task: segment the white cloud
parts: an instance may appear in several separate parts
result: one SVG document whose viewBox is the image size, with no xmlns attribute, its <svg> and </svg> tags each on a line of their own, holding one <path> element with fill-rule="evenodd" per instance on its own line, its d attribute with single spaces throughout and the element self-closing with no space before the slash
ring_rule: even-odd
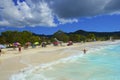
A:
<svg viewBox="0 0 120 80">
<path fill-rule="evenodd" d="M 43 2 L 37 3 L 38 4 L 34 7 L 27 6 L 29 5 L 25 2 L 20 2 L 16 3 L 19 5 L 13 5 L 15 4 L 11 1 L 13 0 L 2 0 L 4 1 L 0 1 L 0 7 L 4 8 L 2 10 L 1 8 L 0 16 L 1 20 L 0 18 L 1 22 L 0 20 L 0 26 L 4 26 L 2 25 L 6 26 L 6 24 L 9 26 L 17 27 L 30 26 L 34 27 L 35 26 L 56 26 L 56 24 L 54 22 L 54 18 L 52 12 L 53 11 L 49 8 L 47 3 Z M 8 21 L 9 25 L 7 23 Z"/>
<path fill-rule="evenodd" d="M 63 24 L 77 22 L 79 21 L 76 19 L 83 17 L 91 17 L 99 15 L 110 14 L 114 15 L 115 14 L 120 14 L 120 0 L 28 0 L 21 2 L 18 1 L 20 0 L 17 0 L 17 5 L 14 4 L 13 0 L 0 0 L 0 26 L 7 26 L 20 27 L 29 26 L 33 27 L 38 26 L 44 26 L 51 27 L 56 26 L 60 24 Z M 55 19 L 57 19 L 58 23 L 55 23 Z M 58 16 L 57 17 L 57 18 L 54 17 Z"/>
<path fill-rule="evenodd" d="M 9 24 L 9 22 L 5 20 L 1 21 L 0 20 L 0 25 L 3 26 L 8 26 Z"/>
<path fill-rule="evenodd" d="M 68 19 L 58 18 L 58 20 L 60 23 L 58 24 L 64 24 L 69 23 L 78 22 L 78 20 L 76 19 Z"/>
<path fill-rule="evenodd" d="M 18 1 L 18 6 L 17 6 L 20 11 L 20 13 L 23 17 L 23 19 L 26 18 L 32 18 L 34 16 L 32 16 L 30 7 L 24 2 L 20 3 Z"/>
<path fill-rule="evenodd" d="M 110 15 L 120 15 L 120 11 L 115 11 L 117 12 L 111 12 Z"/>
</svg>

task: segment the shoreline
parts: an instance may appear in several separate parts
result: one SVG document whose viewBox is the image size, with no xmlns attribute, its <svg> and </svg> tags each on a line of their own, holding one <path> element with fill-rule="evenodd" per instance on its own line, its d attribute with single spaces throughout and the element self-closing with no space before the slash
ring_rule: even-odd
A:
<svg viewBox="0 0 120 80">
<path fill-rule="evenodd" d="M 83 50 L 83 48 L 90 48 L 92 46 L 97 46 L 105 44 L 107 45 L 109 41 L 96 41 L 98 42 L 93 42 L 79 43 L 75 43 L 71 46 L 48 46 L 45 48 L 38 47 L 36 48 L 24 50 L 21 50 L 23 51 L 19 53 L 18 51 L 7 51 L 7 53 L 1 55 L 3 56 L 0 56 L 0 80 L 9 80 L 9 79 L 11 76 L 12 75 L 19 72 L 21 70 L 30 66 L 30 65 L 35 66 L 42 64 L 44 64 L 58 60 L 64 58 L 68 57 L 72 55 L 75 55 L 75 53 L 70 52 L 71 49 L 75 49 L 76 48 L 80 50 Z M 66 50 L 69 52 L 64 51 Z"/>
</svg>

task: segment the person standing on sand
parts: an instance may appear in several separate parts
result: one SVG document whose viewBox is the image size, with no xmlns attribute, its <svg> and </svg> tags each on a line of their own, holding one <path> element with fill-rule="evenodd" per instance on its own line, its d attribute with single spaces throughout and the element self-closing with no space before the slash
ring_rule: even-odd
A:
<svg viewBox="0 0 120 80">
<path fill-rule="evenodd" d="M 0 57 L 2 52 L 2 51 L 0 47 Z"/>
<path fill-rule="evenodd" d="M 21 46 L 19 44 L 18 49 L 20 53 L 21 51 Z"/>
</svg>

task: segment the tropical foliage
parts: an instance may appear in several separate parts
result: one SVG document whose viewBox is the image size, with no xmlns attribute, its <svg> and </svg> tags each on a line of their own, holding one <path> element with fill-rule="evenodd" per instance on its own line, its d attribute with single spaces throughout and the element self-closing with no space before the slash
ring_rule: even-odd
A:
<svg viewBox="0 0 120 80">
<path fill-rule="evenodd" d="M 15 42 L 20 42 L 18 43 L 25 44 L 27 42 L 32 42 L 39 41 L 40 37 L 38 36 L 34 36 L 31 32 L 25 31 L 21 32 L 15 31 L 5 31 L 7 32 L 2 32 L 0 38 L 0 43 L 5 44 L 11 44 Z"/>
<path fill-rule="evenodd" d="M 24 31 L 20 32 L 16 31 L 6 31 L 1 33 L 0 40 L 0 44 L 11 44 L 15 42 L 18 42 L 22 44 L 23 46 L 26 42 L 30 42 L 32 43 L 37 42 L 42 43 L 40 42 L 45 42 L 50 43 L 55 41 L 54 38 L 56 38 L 61 41 L 66 42 L 71 41 L 75 42 L 79 42 L 83 41 L 84 42 L 88 41 L 103 40 L 107 40 L 111 37 L 115 39 L 120 39 L 120 32 L 88 32 L 81 30 L 79 30 L 75 32 L 70 33 L 66 33 L 60 30 L 59 30 L 52 35 L 40 35 L 33 33 L 32 33 L 28 31 Z"/>
</svg>

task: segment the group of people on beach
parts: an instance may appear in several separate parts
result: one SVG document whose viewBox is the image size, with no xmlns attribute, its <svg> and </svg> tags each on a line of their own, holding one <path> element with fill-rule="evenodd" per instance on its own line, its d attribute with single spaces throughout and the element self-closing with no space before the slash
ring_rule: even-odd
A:
<svg viewBox="0 0 120 80">
<path fill-rule="evenodd" d="M 21 46 L 19 44 L 18 49 L 18 51 L 21 52 Z M 84 47 L 83 52 L 85 55 L 87 51 Z M 42 45 L 42 47 L 46 47 L 44 46 Z M 1 50 L 0 48 L 0 52 L 1 54 Z"/>
<path fill-rule="evenodd" d="M 19 52 L 21 52 L 21 45 L 18 45 L 17 47 Z M 82 50 L 85 55 L 87 51 L 87 50 L 88 49 L 83 48 L 85 49 Z M 2 49 L 0 47 L 0 57 L 2 53 Z M 45 44 L 42 44 L 42 47 L 45 47 Z"/>
</svg>

